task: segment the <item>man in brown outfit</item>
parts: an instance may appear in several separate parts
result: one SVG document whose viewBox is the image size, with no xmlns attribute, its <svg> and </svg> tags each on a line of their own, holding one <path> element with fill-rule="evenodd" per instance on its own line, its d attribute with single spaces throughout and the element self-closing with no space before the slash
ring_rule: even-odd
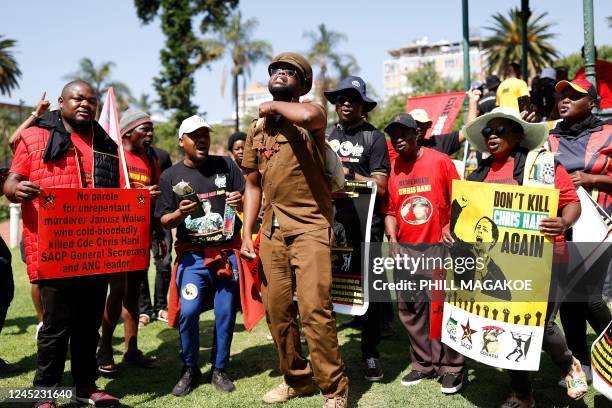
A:
<svg viewBox="0 0 612 408">
<path fill-rule="evenodd" d="M 243 257 L 255 258 L 251 234 L 259 211 L 263 190 L 268 206 L 264 212 L 260 250 L 264 275 L 262 279 L 262 295 L 269 327 L 279 353 L 280 367 L 284 375 L 284 382 L 266 394 L 262 400 L 267 403 L 287 402 L 290 398 L 316 393 L 317 389 L 312 381 L 313 373 L 316 384 L 325 396 L 325 407 L 345 407 L 347 403 L 348 383 L 338 346 L 335 320 L 332 315 L 330 250 L 332 217 L 331 191 L 319 152 L 324 152 L 326 112 L 322 106 L 312 103 L 299 103 L 299 97 L 310 91 L 312 84 L 312 67 L 301 55 L 287 51 L 275 57 L 269 66 L 269 89 L 274 101 L 261 104 L 259 108 L 259 119 L 249 128 L 242 163 L 248 174 L 244 199 Z M 312 369 L 302 352 L 297 317 L 298 308 L 310 352 Z M 297 309 L 293 300 L 294 289 L 297 294 Z"/>
</svg>

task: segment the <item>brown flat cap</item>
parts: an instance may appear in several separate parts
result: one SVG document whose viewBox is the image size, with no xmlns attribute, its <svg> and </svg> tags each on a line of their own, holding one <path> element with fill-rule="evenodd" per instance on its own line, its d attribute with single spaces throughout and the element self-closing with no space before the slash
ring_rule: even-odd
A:
<svg viewBox="0 0 612 408">
<path fill-rule="evenodd" d="M 298 70 L 300 75 L 303 80 L 304 89 L 302 95 L 306 94 L 311 90 L 312 86 L 312 81 L 313 73 L 312 68 L 310 64 L 304 57 L 299 54 L 292 52 L 284 52 L 277 55 L 271 62 L 268 68 L 269 75 L 272 67 L 278 64 L 283 63 L 289 64 L 293 66 Z"/>
</svg>

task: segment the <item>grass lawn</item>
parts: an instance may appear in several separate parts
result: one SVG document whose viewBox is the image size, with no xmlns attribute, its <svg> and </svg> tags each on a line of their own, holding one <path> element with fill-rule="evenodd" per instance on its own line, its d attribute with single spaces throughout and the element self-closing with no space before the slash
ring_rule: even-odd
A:
<svg viewBox="0 0 612 408">
<path fill-rule="evenodd" d="M 228 372 L 238 389 L 229 395 L 216 392 L 210 384 L 202 384 L 185 398 L 173 397 L 170 392 L 178 378 L 180 367 L 178 332 L 159 322 L 154 322 L 140 331 L 139 344 L 144 353 L 159 358 L 156 369 L 121 368 L 115 379 L 99 379 L 98 384 L 120 398 L 124 406 L 163 407 L 245 407 L 264 406 L 260 401 L 263 394 L 281 381 L 276 351 L 272 342 L 266 339 L 268 331 L 265 322 L 261 322 L 252 332 L 246 332 L 239 314 Z M 438 381 L 426 380 L 413 387 L 401 386 L 400 379 L 408 372 L 409 348 L 405 330 L 396 318 L 396 336 L 383 340 L 380 346 L 381 360 L 385 373 L 383 383 L 371 383 L 363 380 L 360 350 L 360 334 L 356 329 L 339 330 L 339 338 L 350 381 L 350 405 L 365 407 L 405 407 L 409 406 L 428 407 L 498 407 L 508 392 L 508 377 L 503 371 L 470 361 L 467 366 L 469 376 L 468 384 L 460 394 L 449 396 L 441 394 Z M 6 324 L 0 336 L 0 356 L 18 367 L 11 377 L 0 378 L 0 387 L 31 387 L 35 367 L 36 347 L 34 336 L 36 320 L 30 297 L 30 286 L 18 253 L 14 251 L 15 298 L 9 310 Z M 548 357 L 543 355 L 540 371 L 532 374 L 537 405 L 543 407 L 581 406 L 596 407 L 611 406 L 605 399 L 591 390 L 581 402 L 572 403 L 565 395 L 565 391 L 555 386 L 560 374 Z M 202 369 L 205 379 L 210 371 L 209 360 L 213 322 L 213 312 L 202 314 L 200 324 Z M 324 397 L 318 395 L 288 402 L 285 407 L 321 407 Z M 121 362 L 123 328 L 121 324 L 115 332 L 115 360 Z M 64 384 L 71 385 L 70 365 L 66 364 Z M 345 320 L 347 316 L 338 316 L 339 321 Z M 27 405 L 15 404 L 16 408 Z"/>
</svg>

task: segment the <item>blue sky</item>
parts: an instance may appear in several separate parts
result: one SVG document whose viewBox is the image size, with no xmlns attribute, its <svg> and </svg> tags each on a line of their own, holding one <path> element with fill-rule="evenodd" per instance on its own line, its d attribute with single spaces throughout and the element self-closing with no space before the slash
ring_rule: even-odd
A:
<svg viewBox="0 0 612 408">
<path fill-rule="evenodd" d="M 10 97 L 2 94 L 0 101 L 16 103 L 22 98 L 27 104 L 34 104 L 45 89 L 50 100 L 55 101 L 65 81 L 62 77 L 76 70 L 79 58 L 88 57 L 97 62 L 112 61 L 116 63 L 113 78 L 127 83 L 134 94 L 148 93 L 156 98 L 151 79 L 160 72 L 159 51 L 165 40 L 157 20 L 144 27 L 137 18 L 133 2 L 128 0 L 80 1 L 47 1 L 20 0 L 2 3 L 0 15 L 0 33 L 18 41 L 15 54 L 23 73 L 19 87 Z M 319 0 L 303 1 L 244 0 L 239 4 L 245 18 L 257 17 L 260 24 L 254 38 L 269 40 L 275 53 L 290 50 L 304 52 L 309 48 L 308 40 L 303 38 L 303 31 L 313 30 L 321 23 L 348 36 L 348 40 L 340 45 L 339 52 L 354 54 L 361 68 L 360 73 L 382 96 L 382 61 L 388 57 L 387 50 L 404 45 L 416 38 L 427 36 L 433 42 L 441 39 L 460 40 L 462 33 L 460 0 L 418 1 Z M 579 50 L 583 42 L 582 0 L 532 0 L 532 10 L 537 13 L 548 11 L 548 21 L 557 23 L 552 30 L 559 34 L 552 42 L 564 55 Z M 230 117 L 232 110 L 229 82 L 223 99 L 219 93 L 223 67 L 229 63 L 225 60 L 211 64 L 210 71 L 204 68 L 197 73 L 194 101 L 211 121 Z M 520 0 L 470 0 L 470 26 L 484 35 L 492 14 L 520 4 Z M 605 16 L 612 16 L 612 0 L 594 0 L 596 44 L 612 44 L 612 29 L 607 28 Z M 254 68 L 251 80 L 266 81 L 266 64 L 260 64 Z"/>
</svg>

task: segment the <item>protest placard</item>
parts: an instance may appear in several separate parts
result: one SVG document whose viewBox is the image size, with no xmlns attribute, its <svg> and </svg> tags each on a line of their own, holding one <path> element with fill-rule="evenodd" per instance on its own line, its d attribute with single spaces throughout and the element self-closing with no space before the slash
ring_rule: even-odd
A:
<svg viewBox="0 0 612 408">
<path fill-rule="evenodd" d="M 453 185 L 451 216 L 451 230 L 456 242 L 450 252 L 453 259 L 462 260 L 461 265 L 457 262 L 447 274 L 447 285 L 457 289 L 447 294 L 442 321 L 442 341 L 468 357 L 492 366 L 520 370 L 538 370 L 551 275 L 553 251 L 553 240 L 544 236 L 539 229 L 539 223 L 544 218 L 556 216 L 559 193 L 556 189 L 473 182 L 454 180 Z M 474 259 L 473 265 L 466 265 L 466 259 Z"/>
<path fill-rule="evenodd" d="M 332 298 L 335 312 L 354 315 L 362 315 L 367 311 L 368 301 L 364 288 L 367 284 L 368 272 L 361 269 L 369 267 L 370 254 L 368 245 L 362 247 L 362 243 L 370 241 L 370 234 L 376 191 L 376 184 L 371 182 L 363 182 L 347 181 L 344 192 L 334 193 L 334 221 L 333 226 L 335 239 L 332 248 Z"/>
<path fill-rule="evenodd" d="M 39 275 L 41 279 L 49 279 L 96 274 L 146 270 L 149 264 L 150 232 L 150 200 L 148 190 L 48 188 L 44 190 L 39 197 L 38 227 L 39 231 Z"/>
</svg>

